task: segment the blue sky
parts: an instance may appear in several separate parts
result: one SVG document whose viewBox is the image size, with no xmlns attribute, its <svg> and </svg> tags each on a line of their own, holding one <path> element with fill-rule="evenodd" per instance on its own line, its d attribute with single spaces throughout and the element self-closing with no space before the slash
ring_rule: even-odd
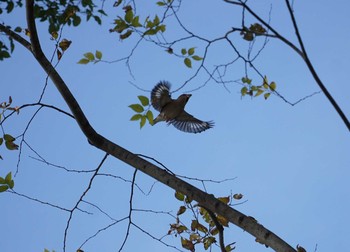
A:
<svg viewBox="0 0 350 252">
<path fill-rule="evenodd" d="M 133 152 L 153 157 L 176 173 L 189 177 L 214 180 L 235 179 L 224 183 L 205 183 L 207 191 L 218 196 L 226 196 L 231 193 L 242 193 L 247 202 L 235 208 L 254 218 L 294 247 L 298 244 L 311 251 L 342 251 L 347 251 L 349 218 L 350 142 L 349 132 L 323 94 L 318 94 L 293 107 L 274 95 L 266 101 L 262 98 L 240 98 L 240 84 L 230 83 L 226 88 L 212 81 L 193 93 L 186 110 L 201 119 L 215 121 L 215 127 L 200 134 L 187 134 L 165 124 L 147 125 L 140 131 L 138 123 L 128 121 L 133 114 L 128 105 L 137 102 L 137 95 L 150 95 L 134 87 L 130 82 L 145 90 L 151 90 L 159 80 L 169 80 L 175 90 L 193 76 L 199 64 L 194 62 L 192 69 L 186 68 L 180 59 L 168 54 L 154 44 L 143 42 L 138 46 L 130 60 L 133 77 L 124 62 L 82 65 L 76 64 L 85 52 L 99 50 L 103 52 L 103 60 L 112 61 L 127 56 L 137 40 L 135 36 L 125 41 L 119 41 L 118 35 L 108 32 L 114 17 L 123 14 L 105 3 L 108 16 L 101 27 L 93 23 L 84 23 L 77 29 L 65 28 L 62 37 L 73 41 L 57 68 L 83 109 L 91 123 L 99 133 Z M 294 1 L 295 14 L 309 55 L 319 75 L 346 115 L 350 117 L 348 74 L 350 58 L 348 16 L 349 4 L 346 0 L 333 2 L 321 0 L 317 3 Z M 63 237 L 68 213 L 9 193 L 0 193 L 2 224 L 0 234 L 3 251 L 42 251 L 46 248 L 62 251 Z M 74 170 L 96 169 L 104 154 L 90 146 L 73 120 L 52 110 L 41 109 L 25 136 L 26 142 L 48 162 Z M 87 186 L 91 174 L 67 172 L 35 160 L 36 154 L 24 145 L 14 189 L 18 192 L 65 208 L 72 208 Z M 291 103 L 320 90 L 302 60 L 285 45 L 271 39 L 254 64 L 271 80 L 276 82 L 278 91 Z M 45 82 L 46 75 L 26 50 L 17 45 L 13 58 L 0 63 L 1 83 L 2 91 L 0 101 L 6 101 L 11 94 L 15 106 L 37 101 Z M 227 30 L 240 24 L 240 10 L 221 1 L 189 1 L 183 1 L 179 16 L 186 27 L 200 36 L 210 39 L 223 36 Z M 119 179 L 100 175 L 96 178 L 85 199 L 97 205 L 116 220 L 127 216 L 130 193 L 130 184 Z M 174 199 L 174 191 L 138 172 L 137 183 L 148 195 L 136 190 L 134 197 L 134 208 L 176 212 L 181 203 Z M 94 214 L 75 212 L 68 232 L 67 251 L 74 251 L 91 235 L 112 222 L 108 217 L 89 205 L 83 203 L 80 208 Z M 271 11 L 271 24 L 291 41 L 296 41 L 290 20 L 283 1 L 259 2 L 251 1 L 253 8 L 266 19 Z M 117 251 L 124 237 L 127 222 L 124 221 L 103 232 L 84 245 L 83 251 Z M 133 219 L 140 226 L 157 237 L 162 237 L 174 221 L 169 215 L 146 212 L 134 212 Z M 123 251 L 174 251 L 133 228 Z M 236 241 L 236 251 L 268 251 L 265 247 L 255 242 L 252 236 L 232 225 L 225 233 L 226 242 Z M 223 42 L 211 45 L 205 65 L 210 69 L 215 65 L 226 63 L 235 57 L 233 51 Z M 5 123 L 4 130 L 16 137 L 22 133 L 35 108 L 26 108 Z M 101 171 L 131 180 L 134 169 L 109 156 Z M 9 171 L 15 171 L 19 152 L 8 152 L 2 147 L 1 177 Z M 50 81 L 43 102 L 69 110 Z M 209 78 L 203 70 L 173 97 L 202 86 Z M 10 25 L 26 27 L 23 9 L 10 16 L 0 16 L 0 21 Z M 243 63 L 239 60 L 226 71 L 225 80 L 238 80 L 244 75 Z M 39 25 L 40 36 L 44 50 L 50 56 L 55 45 L 46 33 L 46 26 Z M 168 31 L 164 36 L 170 41 L 185 35 L 173 19 L 169 19 Z M 204 52 L 204 43 L 192 38 L 178 44 L 174 49 L 195 47 L 199 55 Z M 153 2 L 138 6 L 139 15 L 155 12 Z M 231 38 L 243 52 L 250 45 L 237 34 Z M 169 236 L 164 241 L 181 249 L 179 238 Z M 261 81 L 252 73 L 253 81 Z M 202 189 L 201 183 L 191 182 Z M 255 21 L 248 17 L 247 24 Z M 205 251 L 199 246 L 197 251 Z"/>
</svg>

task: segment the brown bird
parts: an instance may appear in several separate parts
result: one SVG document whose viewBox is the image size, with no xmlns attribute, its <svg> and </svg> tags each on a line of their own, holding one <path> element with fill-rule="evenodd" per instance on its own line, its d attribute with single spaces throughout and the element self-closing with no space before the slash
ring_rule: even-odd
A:
<svg viewBox="0 0 350 252">
<path fill-rule="evenodd" d="M 161 113 L 154 119 L 154 124 L 161 121 L 166 121 L 169 125 L 171 124 L 178 129 L 185 132 L 194 133 L 199 133 L 213 127 L 214 123 L 211 121 L 206 122 L 198 119 L 194 117 L 185 111 L 185 106 L 192 94 L 182 94 L 175 100 L 172 99 L 169 92 L 170 88 L 170 83 L 165 81 L 161 81 L 154 87 L 151 93 L 151 98 L 152 106 Z"/>
</svg>

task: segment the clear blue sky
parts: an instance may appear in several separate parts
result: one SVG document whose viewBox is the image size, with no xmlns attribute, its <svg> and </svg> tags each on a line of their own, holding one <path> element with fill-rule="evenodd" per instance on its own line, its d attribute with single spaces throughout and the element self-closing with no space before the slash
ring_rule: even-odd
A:
<svg viewBox="0 0 350 252">
<path fill-rule="evenodd" d="M 130 82 L 149 91 L 160 80 L 169 80 L 175 90 L 193 76 L 199 64 L 194 62 L 193 69 L 186 68 L 180 59 L 168 54 L 153 44 L 144 42 L 138 46 L 130 60 L 132 77 L 124 62 L 83 65 L 75 64 L 85 52 L 99 50 L 103 52 L 103 59 L 113 61 L 127 56 L 137 39 L 119 41 L 118 35 L 107 32 L 117 12 L 106 1 L 105 6 L 108 16 L 101 27 L 91 22 L 76 29 L 65 27 L 62 37 L 72 41 L 71 46 L 65 54 L 57 68 L 85 112 L 91 123 L 99 133 L 133 152 L 153 157 L 177 174 L 197 178 L 217 180 L 237 178 L 220 184 L 206 183 L 206 189 L 217 196 L 226 196 L 231 193 L 242 193 L 247 202 L 235 208 L 254 218 L 293 246 L 300 244 L 309 251 L 334 251 L 348 251 L 349 222 L 350 139 L 349 132 L 323 94 L 318 94 L 292 107 L 274 95 L 266 101 L 261 98 L 240 98 L 240 84 L 233 83 L 223 86 L 210 81 L 202 88 L 193 92 L 186 110 L 202 120 L 215 120 L 215 127 L 200 134 L 186 134 L 162 123 L 152 127 L 147 125 L 140 131 L 138 123 L 128 121 L 133 114 L 128 105 L 137 102 L 137 95 L 150 95 L 134 87 Z M 295 14 L 309 55 L 320 77 L 346 114 L 350 118 L 349 93 L 350 28 L 348 12 L 350 5 L 348 1 L 323 1 L 294 1 Z M 62 251 L 63 237 L 68 213 L 9 193 L 0 194 L 2 227 L 0 231 L 1 250 L 5 252 L 28 251 L 42 251 L 46 248 Z M 42 109 L 30 126 L 25 136 L 26 142 L 48 162 L 74 170 L 95 170 L 104 154 L 90 146 L 73 120 L 52 110 Z M 87 186 L 91 174 L 68 172 L 35 160 L 36 155 L 24 144 L 14 188 L 16 192 L 69 209 L 73 207 Z M 291 103 L 320 90 L 303 62 L 291 49 L 277 41 L 270 41 L 255 62 L 261 72 L 277 83 L 278 91 Z M 17 45 L 13 58 L 0 63 L 1 103 L 11 95 L 16 106 L 37 101 L 45 82 L 46 75 L 26 50 Z M 227 30 L 240 24 L 240 10 L 221 1 L 183 1 L 179 16 L 186 27 L 200 36 L 211 39 L 224 35 Z M 85 199 L 97 205 L 115 219 L 120 219 L 128 215 L 130 184 L 119 179 L 98 175 Z M 174 199 L 174 191 L 138 172 L 137 183 L 146 193 L 152 188 L 150 195 L 144 195 L 138 190 L 134 191 L 134 208 L 176 212 L 181 203 Z M 81 204 L 80 208 L 94 214 L 75 212 L 68 232 L 67 251 L 74 251 L 91 235 L 110 224 L 111 220 L 96 209 L 86 204 Z M 255 4 L 251 0 L 254 9 L 266 19 L 271 11 L 271 24 L 290 40 L 296 41 L 290 20 L 282 0 Z M 84 252 L 101 251 L 117 251 L 124 237 L 127 222 L 124 221 L 101 233 L 83 247 Z M 133 212 L 133 221 L 157 238 L 167 234 L 169 224 L 175 221 L 168 215 L 145 212 Z M 133 227 L 123 251 L 173 251 Z M 232 225 L 225 233 L 227 242 L 236 241 L 236 251 L 269 251 L 240 229 Z M 209 48 L 206 65 L 210 71 L 214 65 L 226 63 L 235 58 L 234 52 L 222 41 Z M 12 117 L 4 126 L 5 131 L 18 137 L 22 132 L 36 108 L 26 108 L 17 116 Z M 134 169 L 109 156 L 101 171 L 131 180 Z M 5 158 L 0 164 L 0 175 L 15 171 L 19 152 L 9 152 L 2 148 L 1 155 Z M 43 102 L 69 110 L 50 80 Z M 209 77 L 203 70 L 181 90 L 173 94 L 174 97 L 203 85 Z M 0 21 L 10 25 L 26 27 L 23 9 L 11 16 L 0 16 Z M 244 75 L 243 63 L 239 61 L 227 70 L 225 80 L 238 80 Z M 169 41 L 186 35 L 171 18 L 165 38 Z M 203 54 L 205 44 L 192 38 L 176 45 L 174 49 L 195 47 L 199 55 Z M 53 52 L 54 44 L 46 33 L 46 27 L 39 26 L 42 45 L 48 56 Z M 154 11 L 153 2 L 138 6 L 139 14 L 143 16 Z M 232 39 L 242 51 L 249 46 L 237 33 Z M 180 239 L 171 236 L 163 241 L 181 248 Z M 253 80 L 259 82 L 258 78 L 252 74 Z M 249 17 L 247 24 L 255 21 Z M 201 188 L 201 183 L 192 182 Z M 199 246 L 197 251 L 205 251 Z"/>
</svg>

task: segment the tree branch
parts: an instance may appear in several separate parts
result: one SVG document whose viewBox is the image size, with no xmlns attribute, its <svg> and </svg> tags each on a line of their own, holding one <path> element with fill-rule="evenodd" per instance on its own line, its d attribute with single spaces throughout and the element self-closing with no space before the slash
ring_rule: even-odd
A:
<svg viewBox="0 0 350 252">
<path fill-rule="evenodd" d="M 206 193 L 153 164 L 141 158 L 127 150 L 103 137 L 93 129 L 76 100 L 59 74 L 45 56 L 41 49 L 36 28 L 33 8 L 34 0 L 26 0 L 27 25 L 30 32 L 30 38 L 32 45 L 33 54 L 36 59 L 49 76 L 69 107 L 76 121 L 90 143 L 96 147 L 137 169 L 168 186 L 190 197 L 209 210 L 225 217 L 232 223 L 240 227 L 247 232 L 251 234 L 266 245 L 272 247 L 275 251 L 286 252 L 297 251 L 276 235 L 250 218 L 220 201 L 213 196 Z"/>
<path fill-rule="evenodd" d="M 345 115 L 344 113 L 335 100 L 329 92 L 323 83 L 320 79 L 313 66 L 309 58 L 299 31 L 292 8 L 289 2 L 289 0 L 285 0 L 288 10 L 290 14 L 297 38 L 304 56 L 303 58 L 313 77 L 318 85 L 339 115 L 350 132 L 350 123 L 348 119 Z"/>
<path fill-rule="evenodd" d="M 344 113 L 335 100 L 329 92 L 319 77 L 312 64 L 308 56 L 301 37 L 295 18 L 292 8 L 289 2 L 289 0 L 285 0 L 293 25 L 301 50 L 291 42 L 284 37 L 280 34 L 251 9 L 246 3 L 241 0 L 238 1 L 224 0 L 226 2 L 235 5 L 241 6 L 251 14 L 255 18 L 271 31 L 275 37 L 279 39 L 293 49 L 303 59 L 312 75 L 317 84 L 323 92 L 336 111 L 343 121 L 345 125 L 350 132 L 350 122 Z"/>
<path fill-rule="evenodd" d="M 22 45 L 30 51 L 32 51 L 31 46 L 31 44 L 21 36 L 14 32 L 8 27 L 7 27 L 0 23 L 0 31 L 2 31 L 10 37 L 12 38 Z"/>
</svg>

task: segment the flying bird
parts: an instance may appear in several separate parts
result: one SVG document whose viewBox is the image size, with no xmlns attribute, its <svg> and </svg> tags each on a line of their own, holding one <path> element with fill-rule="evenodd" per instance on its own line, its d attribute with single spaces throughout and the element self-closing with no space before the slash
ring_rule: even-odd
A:
<svg viewBox="0 0 350 252">
<path fill-rule="evenodd" d="M 199 133 L 213 127 L 215 122 L 210 121 L 206 122 L 198 119 L 194 117 L 190 114 L 185 111 L 185 106 L 190 98 L 192 94 L 183 94 L 179 96 L 176 100 L 172 99 L 170 93 L 170 83 L 165 81 L 161 81 L 154 87 L 151 93 L 151 100 L 152 106 L 161 113 L 155 118 L 153 122 L 155 124 L 161 121 L 164 121 L 168 123 L 168 125 L 172 124 L 176 128 L 182 131 L 192 133 Z"/>
</svg>

